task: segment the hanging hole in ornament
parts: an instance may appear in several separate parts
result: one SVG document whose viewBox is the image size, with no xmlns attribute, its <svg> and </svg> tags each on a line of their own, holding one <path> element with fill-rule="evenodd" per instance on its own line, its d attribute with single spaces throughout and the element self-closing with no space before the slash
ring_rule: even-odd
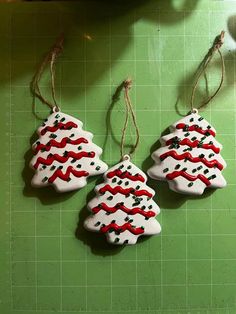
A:
<svg viewBox="0 0 236 314">
<path fill-rule="evenodd" d="M 130 160 L 130 156 L 127 154 L 126 154 L 122 157 L 122 161 L 127 161 L 128 160 L 129 161 Z"/>
<path fill-rule="evenodd" d="M 61 111 L 59 106 L 54 106 L 52 109 L 53 113 L 56 113 Z"/>
<path fill-rule="evenodd" d="M 198 114 L 198 109 L 194 108 L 191 110 L 191 113 Z"/>
</svg>

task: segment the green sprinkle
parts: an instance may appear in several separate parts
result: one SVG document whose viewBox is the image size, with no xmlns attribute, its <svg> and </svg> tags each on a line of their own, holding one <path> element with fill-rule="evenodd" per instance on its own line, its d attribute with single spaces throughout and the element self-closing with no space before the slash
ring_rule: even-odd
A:
<svg viewBox="0 0 236 314">
<path fill-rule="evenodd" d="M 189 127 L 189 125 L 185 125 L 183 129 L 183 131 L 188 131 Z"/>
<path fill-rule="evenodd" d="M 177 164 L 175 167 L 175 169 L 179 169 L 180 168 L 180 164 Z"/>
<path fill-rule="evenodd" d="M 53 170 L 57 167 L 54 165 L 52 166 L 51 166 L 50 170 Z"/>
<path fill-rule="evenodd" d="M 192 118 L 188 121 L 193 122 L 194 120 L 194 118 Z"/>
<path fill-rule="evenodd" d="M 145 210 L 146 206 L 144 205 L 140 208 L 143 210 Z"/>
<path fill-rule="evenodd" d="M 94 169 L 98 171 L 99 169 L 100 171 L 100 168 L 102 167 L 98 166 Z"/>
<path fill-rule="evenodd" d="M 99 221 L 95 223 L 95 226 L 98 226 L 102 223 Z"/>
<path fill-rule="evenodd" d="M 43 165 L 42 168 L 45 169 L 48 167 L 45 165 Z"/>
<path fill-rule="evenodd" d="M 162 171 L 165 173 L 170 169 L 166 168 Z"/>
<path fill-rule="evenodd" d="M 204 158 L 206 156 L 204 154 L 200 154 L 199 157 L 200 158 Z"/>
<path fill-rule="evenodd" d="M 55 118 L 57 119 L 61 116 L 59 114 L 56 114 Z"/>
<path fill-rule="evenodd" d="M 78 146 L 78 148 L 76 149 L 81 150 L 82 148 L 82 146 Z"/>
<path fill-rule="evenodd" d="M 64 116 L 63 118 L 61 118 L 60 122 L 61 120 L 61 122 L 65 121 L 65 120 Z"/>
<path fill-rule="evenodd" d="M 194 174 L 197 170 L 198 169 L 193 169 L 192 171 Z"/>
<path fill-rule="evenodd" d="M 48 179 L 48 177 L 44 177 L 42 180 L 42 182 L 46 182 Z"/>
<path fill-rule="evenodd" d="M 71 162 L 71 163 L 75 163 L 76 161 L 76 159 L 72 159 Z"/>
<path fill-rule="evenodd" d="M 119 169 L 121 169 L 125 166 L 123 164 L 119 166 Z"/>
<path fill-rule="evenodd" d="M 95 163 L 96 162 L 91 162 L 90 165 L 94 165 Z"/>
<path fill-rule="evenodd" d="M 118 238 L 119 237 L 115 238 L 114 242 L 116 243 L 119 242 L 120 239 Z"/>
<path fill-rule="evenodd" d="M 127 168 L 127 169 L 131 169 L 132 167 L 130 164 Z"/>
<path fill-rule="evenodd" d="M 198 138 L 195 137 L 192 137 L 191 140 L 194 141 Z"/>
<path fill-rule="evenodd" d="M 140 186 L 138 184 L 136 187 L 136 190 L 139 190 L 140 188 Z"/>
<path fill-rule="evenodd" d="M 191 187 L 193 184 L 193 182 L 190 182 L 188 185 L 188 187 Z"/>
<path fill-rule="evenodd" d="M 200 121 L 204 120 L 203 119 L 203 117 L 201 117 L 197 120 Z"/>
<path fill-rule="evenodd" d="M 59 166 L 58 169 L 63 169 L 63 166 Z"/>
<path fill-rule="evenodd" d="M 154 206 L 150 205 L 148 207 L 149 209 L 153 209 L 151 208 Z"/>
<path fill-rule="evenodd" d="M 52 133 L 52 135 L 51 133 L 49 137 L 54 139 L 58 136 L 56 135 Z"/>
<path fill-rule="evenodd" d="M 197 167 L 197 170 L 201 170 L 203 167 L 204 166 L 201 166 Z"/>
<path fill-rule="evenodd" d="M 212 152 L 210 155 L 209 153 L 209 158 L 213 157 L 214 155 Z"/>
<path fill-rule="evenodd" d="M 127 238 L 124 242 L 124 244 L 128 244 L 129 240 Z"/>
<path fill-rule="evenodd" d="M 112 200 L 113 198 L 113 196 L 110 196 L 106 199 L 108 200 Z"/>
<path fill-rule="evenodd" d="M 74 133 L 73 133 L 68 137 L 74 137 Z"/>
<path fill-rule="evenodd" d="M 129 184 L 129 182 L 127 180 L 125 183 L 125 186 L 128 186 Z"/>
<path fill-rule="evenodd" d="M 206 174 L 210 171 L 207 169 L 206 169 L 204 170 L 204 174 Z"/>
<path fill-rule="evenodd" d="M 186 137 L 187 137 L 191 134 L 188 132 L 183 135 Z"/>
<path fill-rule="evenodd" d="M 81 164 L 79 164 L 75 167 L 80 168 L 81 168 Z"/>
<path fill-rule="evenodd" d="M 114 183 L 118 180 L 115 178 L 114 178 L 112 179 L 112 183 Z"/>
</svg>

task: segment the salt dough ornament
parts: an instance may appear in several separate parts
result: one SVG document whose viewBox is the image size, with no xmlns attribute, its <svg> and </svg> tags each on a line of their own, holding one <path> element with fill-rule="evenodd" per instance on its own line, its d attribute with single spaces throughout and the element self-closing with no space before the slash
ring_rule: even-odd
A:
<svg viewBox="0 0 236 314">
<path fill-rule="evenodd" d="M 35 187 L 41 187 L 53 185 L 57 192 L 66 192 L 82 188 L 87 184 L 87 179 L 89 176 L 98 175 L 105 172 L 108 168 L 106 164 L 99 159 L 103 150 L 92 142 L 93 134 L 82 130 L 83 124 L 80 120 L 61 112 L 56 100 L 55 85 L 55 61 L 63 49 L 64 35 L 61 34 L 42 62 L 33 78 L 31 85 L 31 91 L 34 97 L 39 99 L 42 103 L 48 105 L 53 112 L 44 122 L 38 130 L 39 139 L 32 146 L 34 156 L 29 165 L 36 171 L 31 183 Z M 47 66 L 50 66 L 52 102 L 44 98 L 40 89 L 39 83 L 43 73 Z"/>
<path fill-rule="evenodd" d="M 83 123 L 79 120 L 69 115 L 55 111 L 49 116 L 38 130 L 39 139 L 33 144 L 32 148 L 34 152 L 34 156 L 29 164 L 36 172 L 32 180 L 32 185 L 35 187 L 43 187 L 49 185 L 53 185 L 58 192 L 65 192 L 83 188 L 87 183 L 87 177 L 97 175 L 104 173 L 108 168 L 106 164 L 102 161 L 99 158 L 103 150 L 92 142 L 93 134 L 82 129 Z"/>
<path fill-rule="evenodd" d="M 215 129 L 202 117 L 198 113 L 198 109 L 203 108 L 215 97 L 220 90 L 222 86 L 224 78 L 224 68 L 225 70 L 224 60 L 220 49 L 223 44 L 225 31 L 222 31 L 215 39 L 213 44 L 204 58 L 200 65 L 195 83 L 192 89 L 190 104 L 191 104 L 191 113 L 184 118 L 173 124 L 170 128 L 171 133 L 161 138 L 162 147 L 155 151 L 152 156 L 155 162 L 154 166 L 148 170 L 149 176 L 155 179 L 168 181 L 170 189 L 176 192 L 197 195 L 201 195 L 207 187 L 216 188 L 222 188 L 226 186 L 226 182 L 221 172 L 227 166 L 220 153 L 222 145 L 215 140 L 216 133 Z M 198 108 L 194 108 L 194 100 L 196 91 L 202 75 L 206 73 L 207 66 L 209 65 L 215 53 L 219 54 L 221 62 L 221 79 L 219 85 L 216 89 L 213 94 L 202 100 Z"/>
<path fill-rule="evenodd" d="M 88 209 L 92 214 L 85 220 L 84 225 L 87 230 L 98 232 L 105 234 L 109 243 L 121 245 L 124 244 L 135 244 L 139 236 L 144 235 L 152 235 L 161 233 L 161 227 L 159 223 L 155 218 L 160 212 L 160 207 L 152 200 L 156 192 L 146 185 L 147 177 L 140 169 L 130 162 L 129 156 L 124 156 L 124 160 L 108 170 L 104 175 L 105 182 L 97 186 L 95 189 L 97 196 L 88 203 Z"/>
<path fill-rule="evenodd" d="M 198 114 L 196 108 L 192 113 L 172 125 L 170 128 L 171 133 L 161 138 L 162 147 L 156 150 L 152 155 L 155 165 L 148 170 L 148 175 L 154 179 L 168 181 L 170 189 L 176 192 L 187 194 L 201 195 L 207 187 L 214 188 L 222 188 L 226 186 L 226 182 L 221 172 L 226 167 L 226 163 L 220 154 L 222 146 L 215 138 L 216 134 L 216 130 L 202 117 Z"/>
</svg>

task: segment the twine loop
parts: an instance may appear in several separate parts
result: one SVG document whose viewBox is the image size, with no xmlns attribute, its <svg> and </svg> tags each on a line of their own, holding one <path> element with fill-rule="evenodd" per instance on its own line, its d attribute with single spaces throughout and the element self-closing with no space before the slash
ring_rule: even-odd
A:
<svg viewBox="0 0 236 314">
<path fill-rule="evenodd" d="M 134 153 L 139 143 L 140 137 L 139 131 L 135 114 L 132 105 L 131 100 L 129 94 L 129 92 L 132 86 L 132 80 L 129 78 L 123 82 L 124 92 L 124 97 L 125 101 L 126 111 L 124 126 L 122 132 L 121 143 L 120 147 L 121 159 L 124 160 L 130 160 L 130 156 Z M 133 125 L 135 129 L 136 139 L 135 143 L 132 146 L 128 154 L 124 154 L 125 141 L 127 128 L 129 119 L 129 117 L 131 117 Z"/>
<path fill-rule="evenodd" d="M 190 102 L 191 108 L 191 112 L 196 114 L 196 110 L 200 110 L 201 108 L 205 106 L 217 95 L 221 88 L 224 80 L 225 65 L 223 56 L 220 50 L 224 42 L 224 38 L 225 32 L 221 31 L 220 35 L 216 37 L 212 46 L 209 50 L 202 63 L 201 64 L 198 75 L 197 75 L 195 83 L 192 90 Z M 195 93 L 201 77 L 203 73 L 205 73 L 206 70 L 216 52 L 219 54 L 221 63 L 221 77 L 219 85 L 212 95 L 209 96 L 206 100 L 201 102 L 197 109 L 194 105 L 194 103 Z"/>
<path fill-rule="evenodd" d="M 49 106 L 50 109 L 54 112 L 59 112 L 60 108 L 57 103 L 56 99 L 55 84 L 55 65 L 57 57 L 59 56 L 63 49 L 64 37 L 62 33 L 58 38 L 55 43 L 51 48 L 50 50 L 45 56 L 38 68 L 31 82 L 31 92 L 34 98 L 33 106 L 35 107 L 35 99 L 36 97 L 43 103 Z M 53 102 L 47 99 L 43 96 L 40 88 L 39 83 L 45 70 L 48 65 L 50 69 L 51 91 Z"/>
</svg>

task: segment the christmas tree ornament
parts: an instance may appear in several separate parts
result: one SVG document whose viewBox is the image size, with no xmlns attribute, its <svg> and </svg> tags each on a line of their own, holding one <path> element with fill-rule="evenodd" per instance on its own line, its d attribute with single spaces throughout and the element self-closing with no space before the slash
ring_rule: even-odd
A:
<svg viewBox="0 0 236 314">
<path fill-rule="evenodd" d="M 159 234 L 161 230 L 160 223 L 154 218 L 159 214 L 160 209 L 153 199 L 155 191 L 146 185 L 147 178 L 145 174 L 136 166 L 130 161 L 131 157 L 138 145 L 139 141 L 139 133 L 134 113 L 132 107 L 128 92 L 131 86 L 131 81 L 127 79 L 124 83 L 126 110 L 126 117 L 121 142 L 121 161 L 107 171 L 104 175 L 104 183 L 95 187 L 96 196 L 88 204 L 88 208 L 91 214 L 84 222 L 84 226 L 88 230 L 105 234 L 109 243 L 120 245 L 125 244 L 135 244 L 139 236 L 144 235 L 150 235 Z M 124 147 L 125 137 L 129 116 L 130 113 L 135 128 L 137 137 L 135 144 L 127 156 L 124 153 Z"/>
<path fill-rule="evenodd" d="M 83 188 L 87 183 L 87 177 L 102 174 L 107 170 L 107 165 L 99 159 L 103 150 L 92 142 L 93 137 L 92 133 L 82 130 L 83 123 L 77 119 L 60 111 L 56 101 L 54 72 L 55 60 L 62 49 L 63 40 L 62 36 L 46 57 L 31 84 L 33 95 L 37 97 L 51 108 L 52 112 L 39 128 L 37 132 L 39 138 L 32 146 L 34 155 L 30 163 L 31 168 L 35 169 L 35 174 L 31 182 L 34 187 L 41 187 L 53 185 L 57 192 L 65 192 Z M 50 62 L 50 67 L 52 91 L 53 104 L 43 98 L 39 86 L 39 82 L 45 67 Z"/>
<path fill-rule="evenodd" d="M 162 146 L 151 155 L 155 163 L 148 171 L 148 174 L 151 178 L 159 180 L 167 181 L 171 190 L 177 192 L 186 194 L 201 195 L 207 187 L 214 188 L 222 188 L 226 186 L 226 182 L 222 174 L 222 170 L 226 167 L 226 163 L 220 153 L 222 146 L 216 139 L 216 130 L 202 117 L 198 114 L 198 110 L 208 104 L 216 95 L 219 91 L 223 83 L 224 75 L 224 61 L 220 49 L 223 43 L 224 36 L 224 31 L 216 38 L 213 46 L 209 51 L 197 76 L 195 84 L 192 91 L 191 100 L 191 113 L 182 119 L 175 123 L 170 128 L 170 134 L 163 136 L 160 140 Z M 205 71 L 215 52 L 219 53 L 221 61 L 221 68 L 222 72 L 221 79 L 219 86 L 212 96 L 202 102 L 198 109 L 194 108 L 194 95 L 201 76 Z"/>
</svg>

